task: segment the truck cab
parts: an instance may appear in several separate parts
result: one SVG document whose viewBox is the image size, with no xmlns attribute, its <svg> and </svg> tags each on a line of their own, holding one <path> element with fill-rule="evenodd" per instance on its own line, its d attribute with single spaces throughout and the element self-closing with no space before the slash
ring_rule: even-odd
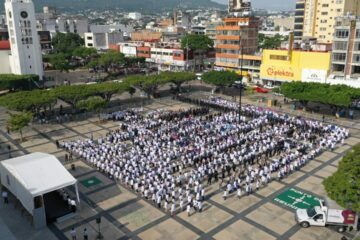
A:
<svg viewBox="0 0 360 240">
<path fill-rule="evenodd" d="M 322 211 L 320 207 L 313 207 L 315 208 L 305 209 L 298 209 L 296 212 L 296 218 L 297 222 L 299 222 L 302 227 L 317 226 L 325 226 L 326 224 L 326 215 L 324 211 Z"/>
</svg>

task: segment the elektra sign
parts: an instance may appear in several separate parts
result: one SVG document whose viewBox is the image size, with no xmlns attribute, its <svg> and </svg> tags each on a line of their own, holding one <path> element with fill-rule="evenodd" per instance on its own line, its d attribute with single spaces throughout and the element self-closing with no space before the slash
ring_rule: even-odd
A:
<svg viewBox="0 0 360 240">
<path fill-rule="evenodd" d="M 283 77 L 289 77 L 293 78 L 294 77 L 294 73 L 292 71 L 280 70 L 275 69 L 271 67 L 267 69 L 267 74 L 270 76 L 278 77 L 276 76 Z"/>
</svg>

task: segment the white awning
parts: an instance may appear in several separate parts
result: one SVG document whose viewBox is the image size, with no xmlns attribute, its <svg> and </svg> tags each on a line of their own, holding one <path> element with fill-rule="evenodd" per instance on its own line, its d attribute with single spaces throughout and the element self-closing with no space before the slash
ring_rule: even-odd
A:
<svg viewBox="0 0 360 240">
<path fill-rule="evenodd" d="M 34 153 L 0 162 L 0 169 L 1 183 L 11 191 L 22 203 L 31 214 L 34 207 L 33 198 L 68 186 L 76 184 L 77 180 L 71 175 L 55 156 L 44 153 Z"/>
</svg>

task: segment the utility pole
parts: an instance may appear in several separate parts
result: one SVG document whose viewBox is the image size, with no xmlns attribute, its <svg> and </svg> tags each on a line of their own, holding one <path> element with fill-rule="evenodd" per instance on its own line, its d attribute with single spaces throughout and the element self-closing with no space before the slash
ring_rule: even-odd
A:
<svg viewBox="0 0 360 240">
<path fill-rule="evenodd" d="M 189 40 L 187 35 L 186 53 L 186 71 L 188 71 L 188 67 L 189 57 L 189 45 L 188 40 Z"/>
<path fill-rule="evenodd" d="M 241 110 L 242 100 L 242 94 L 243 82 L 242 84 L 243 76 L 243 46 L 241 42 L 241 51 L 240 68 L 240 85 L 239 90 L 240 88 L 239 93 L 239 108 L 238 112 L 239 110 L 238 116 L 239 114 L 239 124 L 241 121 L 241 114 L 242 108 Z"/>
</svg>

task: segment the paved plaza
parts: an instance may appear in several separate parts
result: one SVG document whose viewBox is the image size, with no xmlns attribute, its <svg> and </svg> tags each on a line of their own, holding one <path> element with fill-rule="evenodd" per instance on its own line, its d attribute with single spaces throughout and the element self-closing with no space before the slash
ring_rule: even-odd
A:
<svg viewBox="0 0 360 240">
<path fill-rule="evenodd" d="M 5 206 L 0 202 L 0 225 L 6 224 L 7 230 L 0 229 L 0 233 L 9 231 L 6 236 L 11 236 L 15 239 L 70 239 L 70 231 L 72 227 L 76 227 L 79 239 L 84 228 L 88 229 L 90 239 L 96 239 L 98 227 L 96 223 L 96 218 L 101 217 L 101 231 L 105 239 L 179 239 L 183 240 L 192 239 L 244 239 L 248 239 L 339 240 L 343 236 L 352 237 L 351 233 L 340 234 L 330 228 L 321 228 L 311 227 L 307 229 L 302 229 L 296 224 L 294 216 L 294 209 L 273 199 L 289 189 L 293 189 L 320 198 L 327 196 L 321 181 L 335 172 L 340 160 L 352 146 L 360 142 L 360 123 L 343 120 L 336 123 L 349 129 L 351 137 L 347 139 L 343 145 L 338 145 L 334 151 L 325 151 L 300 170 L 292 174 L 281 181 L 273 181 L 265 187 L 249 196 L 244 196 L 239 199 L 232 194 L 225 201 L 217 184 L 212 184 L 206 188 L 206 198 L 202 213 L 197 213 L 189 217 L 185 211 L 173 216 L 156 207 L 132 191 L 115 182 L 82 161 L 77 159 L 70 163 L 65 163 L 64 158 L 66 152 L 56 147 L 56 140 L 69 141 L 93 136 L 95 139 L 118 127 L 118 123 L 110 121 L 99 123 L 97 116 L 81 121 L 67 122 L 60 124 L 33 125 L 24 131 L 25 142 L 19 142 L 19 133 L 6 134 L 5 126 L 1 123 L 0 134 L 0 160 L 18 156 L 33 152 L 44 152 L 53 154 L 59 158 L 74 177 L 80 181 L 79 187 L 81 200 L 81 206 L 79 211 L 73 219 L 51 225 L 49 229 L 39 232 L 32 230 L 27 217 L 13 205 Z M 151 104 L 145 106 L 145 110 L 154 110 L 163 109 L 168 110 L 185 109 L 192 106 L 167 98 L 153 100 Z M 17 225 L 14 219 L 21 222 L 29 232 L 17 231 Z M 329 201 L 331 207 L 339 207 L 333 201 Z M 75 164 L 76 170 L 71 170 L 71 164 Z M 6 144 L 11 147 L 10 152 L 5 148 Z"/>
</svg>

